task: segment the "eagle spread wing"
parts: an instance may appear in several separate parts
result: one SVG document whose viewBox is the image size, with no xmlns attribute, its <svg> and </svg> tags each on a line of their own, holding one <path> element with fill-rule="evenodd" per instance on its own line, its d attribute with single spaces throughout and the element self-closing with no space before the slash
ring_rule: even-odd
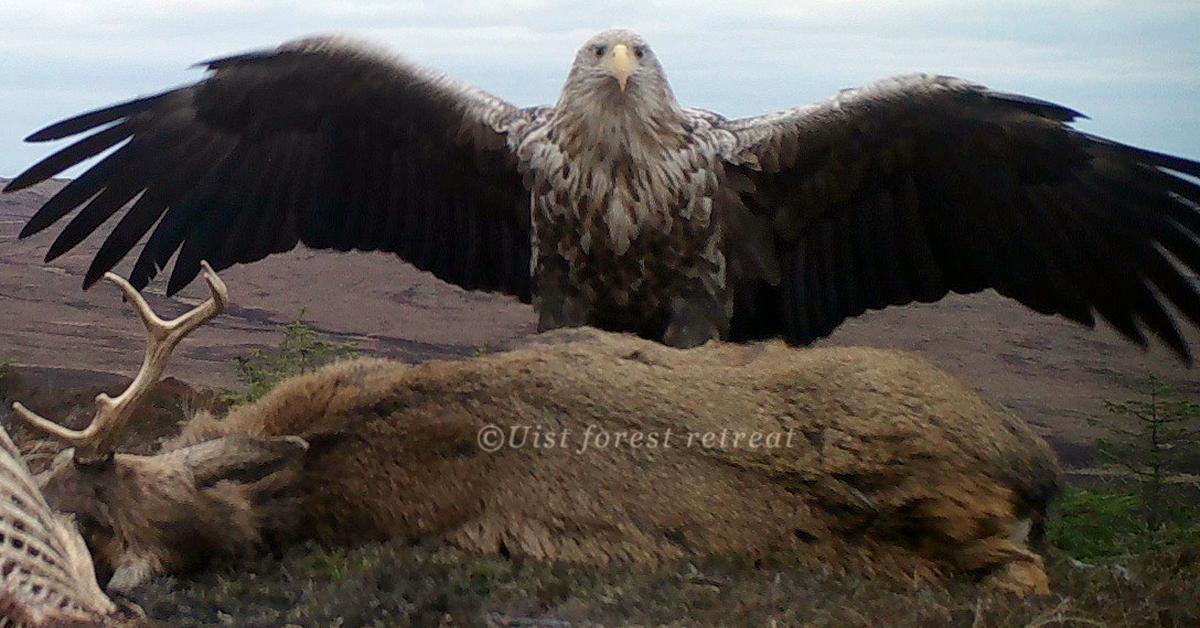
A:
<svg viewBox="0 0 1200 628">
<path fill-rule="evenodd" d="M 873 309 L 992 288 L 1040 312 L 1059 314 L 1091 327 L 1097 314 L 1141 346 L 1148 328 L 1188 360 L 1188 349 L 1173 319 L 1178 312 L 1200 325 L 1200 185 L 1200 163 L 1099 139 L 1068 126 L 1081 115 L 1065 107 L 945 77 L 912 75 L 847 92 L 822 105 L 734 121 L 692 110 L 695 133 L 715 133 L 689 145 L 705 152 L 698 164 L 724 160 L 723 231 L 732 274 L 733 314 L 728 333 L 735 340 L 781 335 L 799 345 L 827 335 L 845 319 Z M 24 188 L 108 149 L 117 148 L 46 203 L 20 234 L 36 233 L 82 206 L 48 251 L 47 260 L 69 250 L 123 207 L 129 207 L 103 243 L 84 280 L 89 286 L 150 233 L 129 278 L 140 289 L 177 253 L 168 294 L 192 280 L 204 258 L 219 269 L 305 244 L 309 247 L 393 251 L 418 267 L 465 288 L 500 290 L 530 301 L 531 199 L 523 176 L 537 181 L 537 163 L 524 155 L 557 120 L 584 120 L 604 132 L 613 121 L 600 112 L 521 109 L 421 68 L 340 39 L 317 38 L 207 63 L 212 75 L 193 85 L 71 118 L 31 135 L 36 142 L 95 131 L 21 173 L 6 189 Z M 594 73 L 611 78 L 602 46 L 584 47 L 567 82 L 577 90 L 595 89 Z M 656 61 L 635 77 L 662 88 L 632 91 L 672 101 L 649 103 L 651 111 L 678 111 Z M 652 151 L 638 167 L 648 172 L 670 172 Z M 657 131 L 651 119 L 645 129 L 624 129 L 627 138 Z M 635 63 L 625 56 L 620 67 L 626 81 Z M 603 33 L 596 38 L 636 38 L 624 31 Z M 669 189 L 662 198 L 686 199 L 687 191 Z M 622 105 L 647 110 L 639 95 Z M 576 201 L 564 194 L 554 200 L 564 206 Z"/>
<path fill-rule="evenodd" d="M 218 269 L 294 248 L 300 242 L 312 248 L 392 251 L 421 269 L 466 288 L 502 291 L 529 300 L 529 201 L 509 142 L 536 114 L 365 46 L 336 38 L 310 38 L 272 50 L 207 61 L 211 75 L 195 84 L 77 116 L 33 133 L 29 141 L 53 140 L 99 129 L 29 168 L 6 186 L 9 191 L 31 186 L 111 147 L 121 146 L 50 199 L 22 230 L 21 237 L 36 233 L 83 205 L 50 248 L 47 261 L 67 252 L 124 206 L 134 201 L 108 236 L 86 274 L 85 287 L 95 282 L 154 228 L 128 279 L 140 290 L 178 252 L 167 293 L 175 293 L 197 275 L 202 258 Z"/>
<path fill-rule="evenodd" d="M 69 519 L 54 512 L 46 502 L 7 432 L 0 426 L 0 619 L 31 627 L 108 626 L 118 613 L 117 607 L 101 590 L 95 578 L 93 563 L 83 540 Z"/>
<path fill-rule="evenodd" d="M 779 271 L 778 282 L 763 282 L 743 296 L 734 328 L 747 338 L 782 334 L 792 343 L 805 344 L 828 334 L 846 318 L 890 305 L 937 301 L 949 292 L 970 293 L 991 288 L 1039 312 L 1058 314 L 1092 327 L 1095 312 L 1138 345 L 1147 343 L 1139 324 L 1156 333 L 1186 360 L 1189 351 L 1163 301 L 1169 301 L 1185 316 L 1200 325 L 1200 186 L 1180 175 L 1200 176 L 1200 163 L 1119 144 L 1068 127 L 1081 114 L 1052 103 L 1000 92 L 948 77 L 910 75 L 844 93 L 825 104 L 721 123 L 737 139 L 728 159 L 753 188 L 741 195 L 753 214 L 770 218 Z"/>
</svg>

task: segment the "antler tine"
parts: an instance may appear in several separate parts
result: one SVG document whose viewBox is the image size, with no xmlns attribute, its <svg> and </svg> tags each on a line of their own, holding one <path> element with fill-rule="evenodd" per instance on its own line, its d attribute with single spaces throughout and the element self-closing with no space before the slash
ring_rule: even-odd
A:
<svg viewBox="0 0 1200 628">
<path fill-rule="evenodd" d="M 193 309 L 174 319 L 165 321 L 156 315 L 138 291 L 124 279 L 112 273 L 106 273 L 105 277 L 120 287 L 145 326 L 148 338 L 143 364 L 128 388 L 115 398 L 101 392 L 96 398 L 96 412 L 92 422 L 82 430 L 74 430 L 45 419 L 18 403 L 13 404 L 14 411 L 33 427 L 76 447 L 75 460 L 84 463 L 105 459 L 114 452 L 119 442 L 122 430 L 144 397 L 159 379 L 173 350 L 186 335 L 223 311 L 228 303 L 227 287 L 207 262 L 201 262 L 205 279 L 210 289 L 211 297 Z"/>
</svg>

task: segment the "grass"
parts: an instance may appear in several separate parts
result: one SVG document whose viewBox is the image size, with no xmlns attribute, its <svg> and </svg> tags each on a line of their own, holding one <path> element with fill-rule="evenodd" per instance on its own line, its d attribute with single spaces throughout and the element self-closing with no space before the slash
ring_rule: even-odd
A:
<svg viewBox="0 0 1200 628">
<path fill-rule="evenodd" d="M 932 626 L 1200 626 L 1200 553 L 1178 547 L 1100 565 L 1083 564 L 1052 548 L 1047 565 L 1056 591 L 1051 597 L 1017 600 L 985 592 L 965 581 L 915 589 L 887 581 L 835 576 L 801 569 L 747 566 L 725 561 L 668 564 L 656 569 L 635 569 L 619 565 L 589 568 L 475 556 L 444 547 L 393 542 L 330 551 L 310 544 L 292 548 L 279 557 L 266 557 L 200 575 L 195 580 L 160 579 L 135 594 L 154 626 L 207 626 L 232 616 L 244 626 L 337 626 L 480 625 L 546 626 L 567 625 L 685 625 Z"/>
<path fill-rule="evenodd" d="M 1134 493 L 1114 492 L 1076 488 L 1068 488 L 1055 504 L 1059 515 L 1050 520 L 1047 530 L 1047 541 L 1070 556 L 1083 561 L 1104 561 L 1191 546 L 1200 547 L 1200 508 L 1181 499 L 1176 502 L 1167 521 L 1156 527 L 1152 527 L 1145 516 L 1145 506 L 1140 495 Z"/>
</svg>

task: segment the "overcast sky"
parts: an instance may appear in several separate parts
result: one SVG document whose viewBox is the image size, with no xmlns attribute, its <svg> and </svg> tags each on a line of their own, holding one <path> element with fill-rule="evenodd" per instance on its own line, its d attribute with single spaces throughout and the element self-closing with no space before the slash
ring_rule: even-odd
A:
<svg viewBox="0 0 1200 628">
<path fill-rule="evenodd" d="M 1094 119 L 1081 125 L 1089 131 L 1158 150 L 1200 159 L 1200 0 L 1075 0 L 1062 2 L 947 0 L 826 0 L 786 2 L 697 1 L 563 2 L 548 0 L 476 3 L 447 0 L 437 2 L 218 0 L 1 0 L 0 17 L 0 176 L 11 176 L 45 154 L 48 147 L 21 143 L 21 138 L 50 121 L 88 109 L 195 80 L 202 74 L 188 65 L 213 56 L 265 47 L 305 34 L 340 31 L 377 40 L 415 60 L 480 86 L 521 106 L 554 102 L 575 50 L 591 33 L 623 25 L 643 33 L 655 48 L 681 101 L 732 116 L 748 115 L 824 99 L 840 89 L 898 73 L 925 71 L 962 76 L 997 88 L 1045 98 L 1079 109 Z"/>
</svg>

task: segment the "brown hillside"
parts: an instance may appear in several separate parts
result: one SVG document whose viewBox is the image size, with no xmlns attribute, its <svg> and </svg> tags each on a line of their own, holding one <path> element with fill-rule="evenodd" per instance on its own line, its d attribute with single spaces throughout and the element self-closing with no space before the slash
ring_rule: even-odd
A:
<svg viewBox="0 0 1200 628">
<path fill-rule="evenodd" d="M 385 254 L 342 254 L 299 250 L 222 272 L 234 300 L 227 313 L 191 337 L 175 356 L 170 373 L 197 385 L 226 386 L 234 384 L 233 358 L 278 341 L 280 325 L 300 315 L 321 332 L 354 343 L 368 353 L 413 361 L 471 353 L 478 347 L 517 344 L 535 329 L 531 308 L 505 296 L 464 292 Z M 1069 464 L 1090 437 L 1084 418 L 1101 412 L 1100 399 L 1128 397 L 1127 387 L 1153 373 L 1195 391 L 1197 377 L 1159 346 L 1145 352 L 1127 344 L 1108 328 L 1091 331 L 1059 319 L 1036 315 L 992 292 L 971 296 L 953 296 L 935 304 L 893 308 L 848 322 L 822 344 L 865 345 L 915 351 L 963 380 L 988 399 L 1012 409 L 1053 440 Z M 112 286 L 100 285 L 85 293 L 80 290 L 82 275 L 102 238 L 93 237 L 75 251 L 47 265 L 41 261 L 60 226 L 26 240 L 15 239 L 24 221 L 64 182 L 56 181 L 0 198 L 0 360 L 38 368 L 27 371 L 58 386 L 89 380 L 91 372 L 132 374 L 140 361 L 143 334 Z M 162 297 L 165 277 L 150 286 L 150 303 L 170 315 L 185 307 Z M 205 293 L 199 281 L 176 301 L 189 302 Z M 1200 343 L 1200 333 L 1188 331 L 1193 343 Z M 124 273 L 131 260 L 117 269 Z"/>
</svg>

